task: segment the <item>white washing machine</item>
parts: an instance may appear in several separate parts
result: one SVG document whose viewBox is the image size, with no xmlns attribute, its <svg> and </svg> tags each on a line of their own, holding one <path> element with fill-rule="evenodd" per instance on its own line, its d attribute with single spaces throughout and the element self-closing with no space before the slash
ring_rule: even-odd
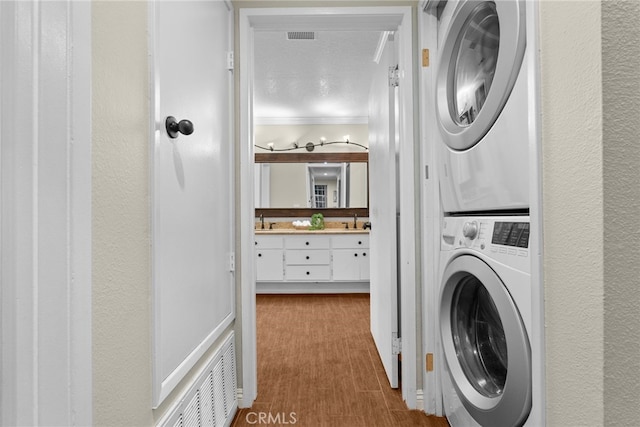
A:
<svg viewBox="0 0 640 427">
<path fill-rule="evenodd" d="M 534 41 L 529 42 L 534 27 L 527 19 L 532 2 L 520 0 L 477 1 L 460 0 L 447 2 L 441 11 L 438 30 L 438 58 L 436 78 L 436 119 L 441 141 L 439 152 L 440 183 L 442 203 L 445 212 L 511 211 L 529 209 L 529 151 L 536 140 L 532 131 L 536 115 L 532 104 L 535 85 L 534 66 L 534 49 L 528 48 Z"/>
<path fill-rule="evenodd" d="M 441 239 L 439 322 L 443 362 L 442 385 L 445 413 L 452 427 L 465 426 L 507 427 L 524 426 L 538 427 L 544 423 L 543 403 L 531 398 L 539 395 L 536 380 L 542 373 L 532 371 L 540 363 L 533 363 L 532 357 L 538 352 L 531 349 L 533 322 L 543 322 L 532 315 L 538 311 L 533 308 L 529 238 L 530 224 L 528 216 L 490 217 L 444 217 Z"/>
</svg>

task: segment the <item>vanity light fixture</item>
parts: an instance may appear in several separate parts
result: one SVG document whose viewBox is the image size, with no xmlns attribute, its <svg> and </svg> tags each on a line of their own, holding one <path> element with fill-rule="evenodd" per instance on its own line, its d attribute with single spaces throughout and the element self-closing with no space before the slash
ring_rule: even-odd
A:
<svg viewBox="0 0 640 427">
<path fill-rule="evenodd" d="M 290 151 L 298 149 L 305 149 L 310 152 L 314 150 L 316 146 L 321 146 L 335 144 L 348 144 L 357 146 L 363 148 L 364 150 L 368 150 L 368 147 L 358 143 L 349 140 L 350 136 L 346 134 L 341 141 L 335 141 L 327 142 L 325 137 L 321 137 L 319 143 L 308 142 L 302 146 L 297 142 L 293 142 L 291 147 L 285 148 L 274 148 L 274 143 L 272 142 L 267 143 L 267 147 L 262 146 L 257 144 L 254 145 L 255 147 L 263 150 L 279 152 L 286 151 Z"/>
</svg>

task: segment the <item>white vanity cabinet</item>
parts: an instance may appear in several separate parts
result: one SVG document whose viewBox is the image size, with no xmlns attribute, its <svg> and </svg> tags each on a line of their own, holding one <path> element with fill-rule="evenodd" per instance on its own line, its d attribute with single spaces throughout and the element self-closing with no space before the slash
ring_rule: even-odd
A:
<svg viewBox="0 0 640 427">
<path fill-rule="evenodd" d="M 352 235 L 340 235 L 332 236 L 332 262 L 333 272 L 332 279 L 338 281 L 368 281 L 370 277 L 369 271 L 370 267 L 369 244 L 369 236 L 365 234 L 356 234 Z"/>
<path fill-rule="evenodd" d="M 369 292 L 369 235 L 365 233 L 269 233 L 256 234 L 256 261 L 257 293 L 329 293 L 352 292 Z"/>
<path fill-rule="evenodd" d="M 256 247 L 256 281 L 280 281 L 284 280 L 284 238 L 280 235 L 261 235 L 256 237 L 255 243 Z"/>
</svg>

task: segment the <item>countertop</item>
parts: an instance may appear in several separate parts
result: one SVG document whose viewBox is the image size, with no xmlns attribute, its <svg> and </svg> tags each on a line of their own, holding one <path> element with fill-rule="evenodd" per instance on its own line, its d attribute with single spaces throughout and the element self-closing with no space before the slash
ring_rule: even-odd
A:
<svg viewBox="0 0 640 427">
<path fill-rule="evenodd" d="M 283 234 L 294 234 L 292 235 L 299 234 L 368 234 L 370 230 L 366 229 L 357 229 L 331 228 L 327 228 L 320 230 L 297 229 L 291 228 L 276 228 L 271 230 L 264 228 L 266 229 L 256 229 L 255 232 L 256 235 Z"/>
</svg>

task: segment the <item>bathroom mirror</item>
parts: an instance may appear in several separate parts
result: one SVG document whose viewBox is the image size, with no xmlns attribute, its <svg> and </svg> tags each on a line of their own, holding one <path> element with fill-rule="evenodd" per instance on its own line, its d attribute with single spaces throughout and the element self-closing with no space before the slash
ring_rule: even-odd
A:
<svg viewBox="0 0 640 427">
<path fill-rule="evenodd" d="M 309 217 L 314 213 L 320 212 L 326 217 L 350 217 L 354 215 L 361 217 L 368 217 L 368 153 L 343 152 L 345 153 L 255 153 L 255 196 L 256 216 L 263 215 L 267 217 Z"/>
</svg>

